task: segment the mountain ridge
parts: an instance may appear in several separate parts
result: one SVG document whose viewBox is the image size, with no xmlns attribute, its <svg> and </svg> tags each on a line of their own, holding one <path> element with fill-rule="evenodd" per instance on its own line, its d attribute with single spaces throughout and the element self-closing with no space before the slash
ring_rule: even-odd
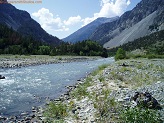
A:
<svg viewBox="0 0 164 123">
<path fill-rule="evenodd" d="M 12 28 L 19 33 L 25 36 L 32 36 L 34 39 L 39 40 L 43 42 L 45 42 L 49 44 L 55 45 L 59 45 L 62 41 L 56 37 L 53 36 L 49 34 L 43 29 L 42 28 L 39 23 L 32 19 L 29 13 L 23 10 L 20 10 L 15 7 L 12 5 L 8 3 L 2 3 L 4 4 L 0 4 L 0 23 L 3 24 L 7 25 L 8 27 Z"/>
<path fill-rule="evenodd" d="M 113 44 L 111 47 L 109 44 L 110 41 L 116 39 L 114 38 L 118 36 L 126 29 L 128 29 L 132 27 L 136 24 L 140 22 L 140 21 L 144 19 L 149 15 L 156 11 L 159 11 L 157 15 L 158 16 L 155 16 L 154 20 L 153 24 L 157 24 L 158 26 L 159 24 L 164 22 L 164 19 L 160 16 L 163 15 L 164 5 L 164 1 L 162 0 L 143 0 L 139 3 L 138 3 L 136 7 L 130 11 L 125 12 L 119 19 L 113 22 L 111 22 L 100 25 L 90 37 L 91 40 L 94 40 L 100 43 L 100 44 L 104 44 L 108 42 L 108 45 L 105 45 L 106 49 L 107 47 L 109 48 L 113 47 Z M 137 38 L 140 38 L 139 34 Z M 156 21 L 158 18 L 159 21 Z M 114 45 L 114 46 L 118 46 L 119 45 Z M 159 14 L 161 11 L 161 15 Z M 131 35 L 132 37 L 134 36 L 132 35 Z M 133 40 L 135 39 L 130 39 Z M 157 18 L 156 20 L 155 18 Z M 147 31 L 146 29 L 145 31 Z M 120 38 L 119 40 L 121 40 Z M 163 26 L 162 27 L 163 29 Z"/>
<path fill-rule="evenodd" d="M 79 29 L 70 35 L 63 39 L 62 40 L 66 41 L 64 42 L 69 42 L 74 43 L 80 41 L 86 40 L 89 39 L 90 36 L 94 31 L 97 27 L 103 23 L 111 22 L 116 20 L 120 17 L 115 16 L 117 17 L 110 18 L 106 18 L 104 17 L 98 18 L 85 26 Z"/>
</svg>

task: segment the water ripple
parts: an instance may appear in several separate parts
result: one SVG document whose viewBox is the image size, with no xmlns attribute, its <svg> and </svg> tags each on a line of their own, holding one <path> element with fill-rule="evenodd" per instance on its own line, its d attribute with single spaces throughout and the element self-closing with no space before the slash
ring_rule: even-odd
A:
<svg viewBox="0 0 164 123">
<path fill-rule="evenodd" d="M 37 106 L 41 105 L 45 103 L 47 97 L 51 98 L 55 98 L 65 91 L 66 91 L 65 86 L 75 84 L 76 80 L 86 76 L 86 74 L 92 71 L 98 67 L 100 65 L 113 62 L 113 59 L 107 58 L 109 59 L 102 59 L 94 61 L 82 62 L 65 63 L 59 64 L 52 64 L 48 65 L 32 66 L 23 68 L 5 69 L 0 69 L 0 75 L 2 75 L 6 77 L 6 79 L 2 80 L 0 80 L 0 112 L 4 114 L 5 115 L 11 115 L 16 114 L 22 111 L 30 111 L 32 106 Z"/>
</svg>

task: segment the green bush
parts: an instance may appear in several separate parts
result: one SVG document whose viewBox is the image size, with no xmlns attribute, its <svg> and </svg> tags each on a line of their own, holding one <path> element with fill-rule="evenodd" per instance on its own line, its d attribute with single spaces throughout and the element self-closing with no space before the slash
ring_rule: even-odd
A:
<svg viewBox="0 0 164 123">
<path fill-rule="evenodd" d="M 121 48 L 119 48 L 116 53 L 115 58 L 116 62 L 118 60 L 125 59 L 126 57 L 126 52 Z"/>
<path fill-rule="evenodd" d="M 158 114 L 156 110 L 145 108 L 136 107 L 134 108 L 129 108 L 122 112 L 121 113 L 121 120 L 126 123 L 162 123 L 160 119 L 160 115 Z"/>
<path fill-rule="evenodd" d="M 44 115 L 47 119 L 47 121 L 60 120 L 67 116 L 67 106 L 61 102 L 56 103 L 54 102 L 50 102 L 46 109 L 44 113 Z"/>
<path fill-rule="evenodd" d="M 80 85 L 75 89 L 71 92 L 71 96 L 76 97 L 77 99 L 81 99 L 84 95 L 84 97 L 89 95 L 89 93 L 87 91 L 87 87 L 91 86 L 91 84 L 92 78 L 86 78 L 86 81 Z"/>
<path fill-rule="evenodd" d="M 83 96 L 89 95 L 88 94 L 86 87 L 80 86 L 78 88 L 77 87 L 75 91 L 71 93 L 74 97 L 77 97 L 79 99 Z"/>
<path fill-rule="evenodd" d="M 111 97 L 110 99 L 109 95 L 111 92 L 111 90 L 103 89 L 102 91 L 102 95 L 100 96 L 96 96 L 95 99 L 94 104 L 94 108 L 96 108 L 98 112 L 97 111 L 96 117 L 98 117 L 97 122 L 98 123 L 108 123 L 110 121 L 113 123 L 113 120 L 115 116 L 112 114 L 118 109 L 118 105 L 116 104 L 118 104 L 115 100 L 115 98 Z"/>
<path fill-rule="evenodd" d="M 151 59 L 156 58 L 156 55 L 154 54 L 150 54 L 146 56 L 148 57 L 146 58 Z"/>
<path fill-rule="evenodd" d="M 151 54 L 150 54 L 146 56 L 148 57 L 146 58 L 150 59 L 159 58 L 163 59 L 164 57 L 164 55 Z"/>
<path fill-rule="evenodd" d="M 109 66 L 108 64 L 104 64 L 100 66 L 99 65 L 98 69 L 94 70 L 91 74 L 92 76 L 96 76 L 99 72 L 103 70 Z"/>
</svg>

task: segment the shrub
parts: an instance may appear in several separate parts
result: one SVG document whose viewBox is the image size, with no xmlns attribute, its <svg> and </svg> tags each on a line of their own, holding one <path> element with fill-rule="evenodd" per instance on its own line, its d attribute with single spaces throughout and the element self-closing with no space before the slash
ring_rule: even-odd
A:
<svg viewBox="0 0 164 123">
<path fill-rule="evenodd" d="M 100 82 L 102 82 L 106 79 L 105 78 L 101 76 L 101 77 L 98 78 Z"/>
<path fill-rule="evenodd" d="M 98 112 L 97 113 L 97 117 L 99 117 L 99 119 L 97 119 L 97 123 L 108 123 L 109 121 L 110 119 L 110 121 L 115 119 L 115 113 L 118 108 L 117 102 L 116 102 L 114 97 L 109 97 L 109 95 L 111 91 L 112 90 L 108 90 L 104 89 L 102 91 L 102 95 L 100 96 L 96 96 L 95 99 L 94 104 L 94 108 L 96 108 Z"/>
<path fill-rule="evenodd" d="M 156 58 L 156 55 L 154 54 L 150 54 L 146 57 L 149 59 L 151 59 Z"/>
<path fill-rule="evenodd" d="M 44 114 L 47 119 L 47 121 L 56 120 L 60 120 L 67 116 L 67 106 L 61 102 L 56 103 L 54 102 L 50 102 L 46 109 Z"/>
<path fill-rule="evenodd" d="M 87 87 L 91 86 L 91 84 L 92 78 L 89 77 L 85 79 L 87 80 L 76 88 L 76 89 L 71 92 L 71 96 L 76 97 L 77 99 L 81 99 L 84 95 L 84 98 L 86 95 L 87 97 L 89 93 L 87 91 Z"/>
<path fill-rule="evenodd" d="M 108 64 L 104 64 L 98 67 L 98 69 L 99 71 L 103 70 L 109 66 Z"/>
<path fill-rule="evenodd" d="M 98 69 L 97 69 L 90 74 L 93 76 L 95 76 L 101 71 L 108 67 L 110 65 L 104 64 L 100 66 L 99 65 Z"/>
<path fill-rule="evenodd" d="M 126 52 L 121 48 L 119 48 L 116 53 L 115 58 L 116 62 L 118 60 L 125 59 L 126 57 Z"/>
<path fill-rule="evenodd" d="M 164 57 L 164 55 L 151 54 L 150 54 L 146 56 L 148 57 L 146 58 L 151 59 L 158 58 L 163 59 Z"/>
<path fill-rule="evenodd" d="M 122 112 L 121 113 L 121 120 L 127 123 L 161 123 L 160 116 L 157 112 L 158 111 L 150 109 L 146 108 L 143 108 L 145 109 L 138 107 L 134 107 L 136 108 L 129 108 Z"/>
<path fill-rule="evenodd" d="M 107 58 L 108 56 L 107 50 L 105 49 L 103 49 L 103 51 L 101 55 L 101 57 Z"/>
<path fill-rule="evenodd" d="M 59 56 L 58 60 L 62 60 L 61 56 L 60 58 Z"/>
<path fill-rule="evenodd" d="M 101 118 L 106 117 L 109 112 L 109 108 L 110 108 L 109 104 L 109 100 L 108 96 L 109 92 L 108 90 L 101 92 L 105 94 L 101 96 L 96 96 L 96 99 L 94 104 L 94 108 L 96 108 L 97 109 L 99 113 L 98 113 Z"/>
</svg>

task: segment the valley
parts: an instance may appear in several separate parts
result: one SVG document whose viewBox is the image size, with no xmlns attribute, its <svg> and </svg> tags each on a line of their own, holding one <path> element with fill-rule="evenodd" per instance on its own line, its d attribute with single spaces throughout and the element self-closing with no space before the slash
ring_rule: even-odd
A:
<svg viewBox="0 0 164 123">
<path fill-rule="evenodd" d="M 164 0 L 110 0 L 90 1 L 86 0 L 80 1 L 54 1 L 42 2 L 39 4 L 29 4 L 15 5 L 7 2 L 7 0 L 0 1 L 0 123 L 143 123 L 163 123 L 164 121 L 164 33 Z"/>
</svg>

